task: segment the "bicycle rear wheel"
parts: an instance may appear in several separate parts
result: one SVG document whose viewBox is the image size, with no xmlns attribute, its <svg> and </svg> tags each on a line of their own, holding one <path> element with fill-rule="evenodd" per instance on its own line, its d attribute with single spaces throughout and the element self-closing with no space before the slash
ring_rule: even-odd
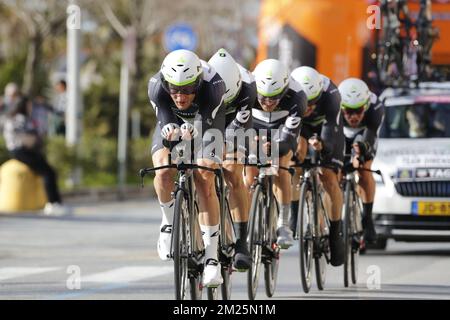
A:
<svg viewBox="0 0 450 320">
<path fill-rule="evenodd" d="M 184 190 L 179 189 L 176 194 L 174 212 L 173 237 L 173 249 L 174 271 L 175 295 L 176 300 L 184 300 L 186 297 L 186 293 L 188 285 L 188 256 L 189 248 L 188 241 L 189 237 L 188 233 L 189 225 L 189 217 L 188 206 Z"/>
<path fill-rule="evenodd" d="M 233 252 L 234 242 L 234 231 L 231 213 L 229 206 L 228 200 L 223 196 L 224 208 L 224 213 L 221 219 L 221 234 L 220 243 L 222 250 L 222 255 L 221 264 L 222 269 L 221 272 L 223 280 L 221 287 L 222 299 L 225 300 L 229 300 L 231 297 L 232 281 L 231 283 L 232 267 Z"/>
<path fill-rule="evenodd" d="M 279 209 L 275 197 L 272 196 L 270 208 L 267 212 L 267 217 L 268 225 L 266 231 L 266 239 L 270 245 L 270 249 L 266 247 L 267 251 L 267 255 L 265 258 L 264 268 L 265 288 L 266 293 L 267 297 L 273 297 L 276 287 L 277 277 L 279 265 L 279 248 L 277 244 L 277 235 L 276 231 L 277 227 L 277 221 L 279 213 Z"/>
<path fill-rule="evenodd" d="M 248 296 L 250 300 L 255 300 L 258 285 L 262 254 L 262 236 L 263 234 L 262 217 L 264 205 L 264 198 L 260 185 L 257 185 L 254 192 L 250 211 L 249 240 L 249 249 L 252 259 L 252 266 L 249 268 L 247 276 L 247 286 Z"/>
<path fill-rule="evenodd" d="M 310 291 L 312 280 L 313 252 L 313 245 L 312 232 L 313 228 L 312 221 L 312 213 L 313 209 L 312 198 L 312 191 L 308 182 L 304 182 L 301 187 L 298 219 L 297 224 L 298 224 L 297 228 L 299 236 L 300 264 L 300 273 L 303 291 L 307 293 Z"/>
<path fill-rule="evenodd" d="M 191 257 L 189 261 L 190 270 L 189 271 L 190 292 L 191 300 L 202 300 L 202 287 L 203 265 L 200 258 L 204 253 L 203 241 L 201 237 L 201 232 L 199 222 L 198 220 L 199 212 L 198 206 L 194 199 L 193 207 L 194 212 L 190 219 L 191 225 L 191 243 L 192 249 L 191 251 L 195 257 Z"/>
<path fill-rule="evenodd" d="M 353 215 L 351 216 L 352 234 L 353 234 L 352 241 L 351 264 L 351 276 L 353 284 L 357 284 L 358 278 L 358 270 L 360 250 L 361 242 L 360 237 L 362 229 L 358 228 L 358 219 L 360 222 L 361 216 L 361 209 L 362 211 L 361 201 L 357 193 L 353 190 L 353 211 L 352 209 Z"/>
</svg>

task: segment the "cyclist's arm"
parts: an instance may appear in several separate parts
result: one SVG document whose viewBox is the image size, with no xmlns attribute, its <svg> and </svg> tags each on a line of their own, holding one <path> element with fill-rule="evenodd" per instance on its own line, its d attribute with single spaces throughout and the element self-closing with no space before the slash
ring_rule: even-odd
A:
<svg viewBox="0 0 450 320">
<path fill-rule="evenodd" d="M 243 83 L 241 91 L 239 95 L 236 99 L 236 115 L 232 122 L 228 125 L 227 129 L 237 130 L 238 129 L 244 129 L 249 127 L 249 123 L 251 124 L 252 119 L 251 112 L 255 104 L 257 96 L 256 91 L 256 82 L 250 83 Z"/>
<path fill-rule="evenodd" d="M 366 129 L 364 130 L 362 139 L 366 144 L 366 155 L 370 155 L 374 153 L 376 147 L 376 143 L 383 120 L 384 116 L 384 107 L 382 103 L 378 99 L 375 104 L 371 106 L 366 115 L 367 119 L 366 124 Z"/>
<path fill-rule="evenodd" d="M 299 90 L 299 91 L 290 90 L 288 93 L 289 97 L 289 114 L 280 133 L 280 140 L 278 145 L 279 149 L 280 156 L 284 156 L 291 150 L 296 150 L 297 144 L 297 139 L 299 135 L 301 126 L 301 118 L 306 108 L 307 104 L 307 99 L 306 95 L 303 91 Z"/>
<path fill-rule="evenodd" d="M 170 107 L 171 103 L 171 98 L 169 94 L 164 90 L 159 79 L 159 73 L 150 79 L 148 87 L 148 94 L 150 103 L 156 114 L 158 124 L 161 129 L 169 125 L 178 126 L 178 120 L 175 114 L 172 112 Z M 163 144 L 165 147 L 170 149 L 176 145 L 180 140 L 172 141 L 167 140 L 163 137 Z"/>
<path fill-rule="evenodd" d="M 220 142 L 222 148 L 224 144 L 224 138 L 226 118 L 226 110 L 223 97 L 225 93 L 225 84 L 218 74 L 216 74 L 209 80 L 204 83 L 200 92 L 200 96 L 198 101 L 199 105 L 199 113 L 201 120 L 200 122 L 201 128 L 196 128 L 201 130 L 202 134 L 202 140 L 198 139 L 198 143 L 203 142 L 203 148 L 214 141 L 214 145 L 220 146 L 216 140 L 218 132 L 220 133 L 222 142 Z M 224 150 L 217 150 L 216 154 L 223 151 Z"/>
</svg>

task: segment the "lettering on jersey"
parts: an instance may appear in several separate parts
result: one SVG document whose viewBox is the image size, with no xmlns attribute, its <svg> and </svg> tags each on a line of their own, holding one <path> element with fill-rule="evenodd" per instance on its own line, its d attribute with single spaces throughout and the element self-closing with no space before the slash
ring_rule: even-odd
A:
<svg viewBox="0 0 450 320">
<path fill-rule="evenodd" d="M 221 83 L 226 83 L 222 80 L 218 80 L 216 81 L 215 81 L 212 83 L 214 86 Z"/>
<path fill-rule="evenodd" d="M 249 96 L 248 97 L 247 95 L 246 97 L 236 103 L 239 104 L 243 103 L 251 98 Z M 247 104 L 246 108 L 248 106 Z"/>
<path fill-rule="evenodd" d="M 251 114 L 251 111 L 249 110 L 244 110 L 246 109 L 239 111 L 236 116 L 237 121 L 239 121 L 241 123 L 247 123 L 250 118 Z"/>
<path fill-rule="evenodd" d="M 330 94 L 333 94 L 339 91 L 338 90 L 337 88 L 332 90 L 331 89 Z"/>
<path fill-rule="evenodd" d="M 288 117 L 286 121 L 286 126 L 287 128 L 292 130 L 298 128 L 300 124 L 301 118 L 296 116 L 298 114 L 296 113 L 293 115 Z"/>
</svg>

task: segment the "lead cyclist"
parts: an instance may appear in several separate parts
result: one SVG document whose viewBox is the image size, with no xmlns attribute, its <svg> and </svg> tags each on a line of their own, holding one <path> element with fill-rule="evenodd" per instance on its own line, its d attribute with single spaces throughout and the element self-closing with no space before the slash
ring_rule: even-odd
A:
<svg viewBox="0 0 450 320">
<path fill-rule="evenodd" d="M 148 89 L 150 102 L 155 111 L 158 121 L 153 137 L 151 152 L 154 166 L 160 166 L 167 165 L 170 150 L 177 145 L 194 141 L 198 165 L 216 169 L 223 158 L 223 151 L 219 149 L 210 154 L 206 154 L 217 137 L 217 132 L 223 137 L 225 126 L 225 107 L 223 101 L 223 97 L 225 93 L 225 85 L 221 77 L 207 64 L 202 64 L 196 53 L 186 50 L 177 50 L 168 54 L 162 63 L 161 70 L 150 79 Z M 219 215 L 219 204 L 215 188 L 215 176 L 213 172 L 202 170 L 194 170 L 194 177 L 195 186 L 199 197 L 200 225 L 205 246 L 203 285 L 209 287 L 217 287 L 222 283 L 221 268 L 218 257 Z M 154 185 L 160 204 L 162 212 L 162 219 L 157 247 L 160 258 L 165 261 L 170 260 L 171 237 L 174 208 L 174 200 L 171 195 L 174 188 L 175 169 L 157 170 L 154 181 Z M 223 141 L 214 144 L 223 146 Z"/>
</svg>

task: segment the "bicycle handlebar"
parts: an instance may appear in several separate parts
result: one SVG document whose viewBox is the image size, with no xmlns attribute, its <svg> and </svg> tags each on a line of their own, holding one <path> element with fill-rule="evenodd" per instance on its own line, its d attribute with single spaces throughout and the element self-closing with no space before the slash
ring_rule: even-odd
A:
<svg viewBox="0 0 450 320">
<path fill-rule="evenodd" d="M 186 164 L 182 163 L 180 164 L 173 164 L 152 168 L 148 168 L 140 169 L 139 174 L 141 178 L 141 186 L 144 187 L 144 185 L 143 180 L 146 175 L 154 172 L 159 170 L 168 169 L 175 169 L 179 171 L 194 170 L 207 170 L 205 171 L 213 172 L 216 176 L 220 176 L 222 172 L 220 168 L 219 169 L 215 169 L 195 164 Z"/>
</svg>

